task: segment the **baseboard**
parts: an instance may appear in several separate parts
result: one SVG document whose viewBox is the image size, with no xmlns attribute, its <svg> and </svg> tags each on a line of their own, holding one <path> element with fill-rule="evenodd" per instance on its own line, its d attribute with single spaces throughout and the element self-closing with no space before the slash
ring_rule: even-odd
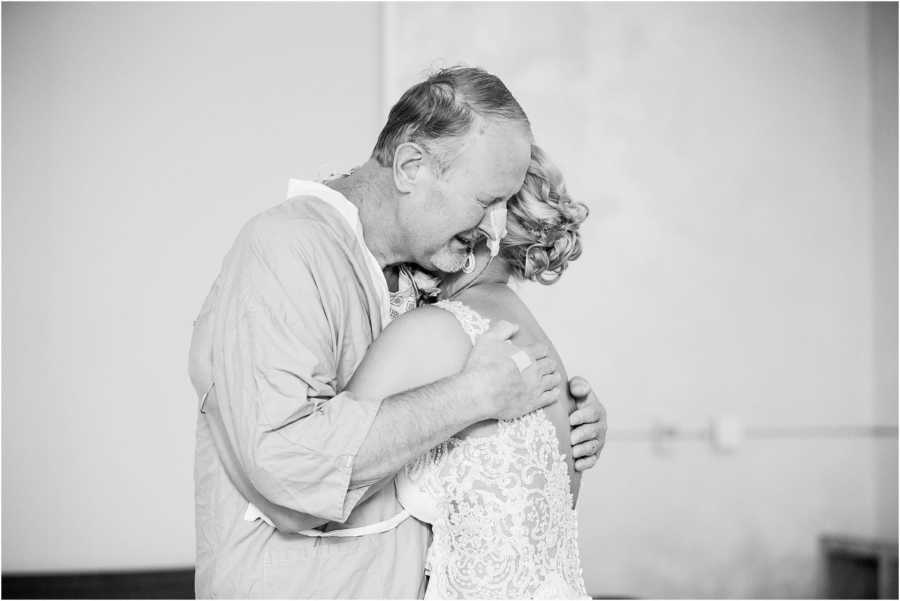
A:
<svg viewBox="0 0 900 601">
<path fill-rule="evenodd" d="M 2 574 L 2 587 L 0 594 L 4 599 L 194 599 L 194 568 L 147 571 L 78 573 Z"/>
<path fill-rule="evenodd" d="M 169 570 L 116 572 L 77 573 L 3 574 L 0 598 L 5 599 L 194 599 L 194 568 Z M 600 595 L 592 599 L 635 599 L 634 597 Z"/>
</svg>

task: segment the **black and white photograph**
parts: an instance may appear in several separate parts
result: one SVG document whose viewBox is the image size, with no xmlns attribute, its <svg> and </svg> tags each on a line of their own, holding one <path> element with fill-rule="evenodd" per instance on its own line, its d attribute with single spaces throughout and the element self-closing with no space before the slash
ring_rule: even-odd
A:
<svg viewBox="0 0 900 601">
<path fill-rule="evenodd" d="M 14 599 L 898 599 L 898 2 L 878 2 L 214 1 L 204 2 L 1 2 L 2 113 L 2 598 Z"/>
</svg>

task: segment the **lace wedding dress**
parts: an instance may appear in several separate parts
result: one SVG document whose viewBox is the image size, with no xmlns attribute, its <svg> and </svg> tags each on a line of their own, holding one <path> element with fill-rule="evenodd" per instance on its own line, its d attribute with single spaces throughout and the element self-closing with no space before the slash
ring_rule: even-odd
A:
<svg viewBox="0 0 900 601">
<path fill-rule="evenodd" d="M 555 428 L 541 410 L 514 420 L 500 420 L 491 436 L 453 438 L 408 465 L 397 477 L 398 499 L 413 516 L 433 525 L 433 541 L 425 564 L 430 576 L 425 599 L 524 599 L 563 599 L 586 598 L 577 542 L 577 524 L 565 458 L 559 452 Z M 441 301 L 434 305 L 453 313 L 473 342 L 488 329 L 489 321 L 458 301 Z"/>
</svg>

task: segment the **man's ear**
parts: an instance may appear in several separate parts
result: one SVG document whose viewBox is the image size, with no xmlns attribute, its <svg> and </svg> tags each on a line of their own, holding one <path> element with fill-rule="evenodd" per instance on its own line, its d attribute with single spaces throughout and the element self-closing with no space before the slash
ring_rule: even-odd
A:
<svg viewBox="0 0 900 601">
<path fill-rule="evenodd" d="M 394 154 L 393 171 L 394 183 L 398 190 L 403 193 L 408 193 L 412 191 L 417 181 L 423 174 L 423 169 L 427 169 L 424 150 L 420 145 L 412 142 L 406 142 L 398 146 Z"/>
</svg>

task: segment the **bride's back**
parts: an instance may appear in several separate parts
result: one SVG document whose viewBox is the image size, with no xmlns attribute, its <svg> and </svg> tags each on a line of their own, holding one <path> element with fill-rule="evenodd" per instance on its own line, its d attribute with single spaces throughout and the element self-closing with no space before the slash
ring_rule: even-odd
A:
<svg viewBox="0 0 900 601">
<path fill-rule="evenodd" d="M 573 495 L 577 497 L 581 473 L 575 471 L 570 440 L 569 414 L 575 409 L 575 402 L 568 391 L 568 379 L 563 363 L 551 341 L 526 305 L 510 287 L 504 284 L 485 284 L 466 289 L 454 298 L 493 323 L 503 320 L 518 325 L 519 329 L 512 341 L 516 346 L 523 347 L 538 343 L 544 344 L 549 348 L 551 356 L 557 363 L 561 379 L 558 402 L 542 410 L 555 427 L 560 453 L 565 456 Z M 476 424 L 456 435 L 460 438 L 471 436 L 486 436 L 492 434 L 497 428 L 495 421 Z"/>
<path fill-rule="evenodd" d="M 513 342 L 518 345 L 544 344 L 555 357 L 562 375 L 561 402 L 513 420 L 482 422 L 459 433 L 406 466 L 395 478 L 398 500 L 411 515 L 432 525 L 433 539 L 425 562 L 430 577 L 424 598 L 586 598 L 577 542 L 577 519 L 573 505 L 576 488 L 573 484 L 568 419 L 572 401 L 567 392 L 565 375 L 550 341 L 517 295 L 506 286 L 483 283 L 430 307 L 416 310 L 391 325 L 386 332 L 398 325 L 391 336 L 404 337 L 421 318 L 431 320 L 441 314 L 454 322 L 440 321 L 440 336 L 432 339 L 446 341 L 461 333 L 472 345 L 493 324 L 504 320 L 520 326 Z M 429 358 L 422 357 L 418 367 L 428 369 Z"/>
</svg>

